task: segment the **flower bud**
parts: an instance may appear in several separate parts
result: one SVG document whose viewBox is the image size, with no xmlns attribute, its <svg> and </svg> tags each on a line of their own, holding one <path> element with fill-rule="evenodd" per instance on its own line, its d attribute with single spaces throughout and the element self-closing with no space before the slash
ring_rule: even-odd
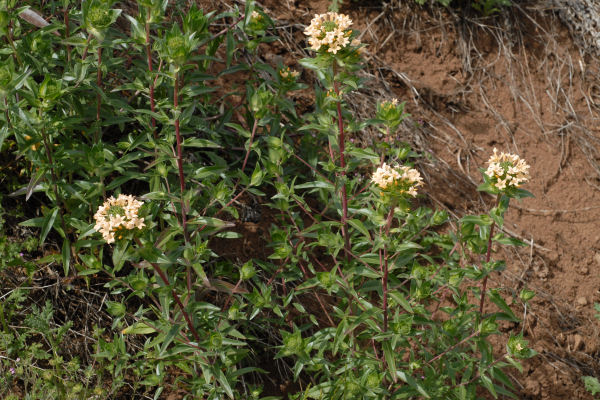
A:
<svg viewBox="0 0 600 400">
<path fill-rule="evenodd" d="M 242 266 L 240 274 L 240 278 L 245 281 L 250 279 L 254 276 L 256 272 L 254 266 L 253 266 L 251 261 L 249 261 Z"/>
</svg>

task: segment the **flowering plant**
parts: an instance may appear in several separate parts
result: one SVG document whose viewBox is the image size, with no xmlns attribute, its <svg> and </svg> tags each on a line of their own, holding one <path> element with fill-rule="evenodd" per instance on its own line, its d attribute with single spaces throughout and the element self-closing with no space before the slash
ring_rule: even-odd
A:
<svg viewBox="0 0 600 400">
<path fill-rule="evenodd" d="M 486 288 L 487 277 L 504 266 L 492 258 L 494 244 L 517 244 L 500 231 L 510 199 L 526 195 L 522 187 L 529 177 L 527 165 L 517 156 L 494 152 L 481 189 L 497 197 L 491 212 L 456 219 L 443 210 L 433 210 L 424 190 L 427 165 L 398 134 L 405 117 L 404 104 L 391 97 L 369 107 L 370 119 L 357 119 L 349 98 L 364 87 L 362 44 L 349 16 L 332 12 L 315 16 L 305 31 L 311 56 L 297 62 L 307 68 L 300 74 L 293 60 L 265 62 L 257 50 L 276 40 L 268 14 L 247 0 L 244 12 L 205 13 L 193 6 L 159 0 L 139 0 L 128 19 L 132 29 L 122 30 L 109 0 L 85 1 L 81 13 L 64 2 L 65 20 L 51 28 L 58 36 L 18 26 L 17 8 L 11 7 L 11 34 L 23 36 L 0 53 L 0 140 L 15 150 L 31 175 L 17 192 L 44 204 L 21 225 L 40 231 L 35 243 L 60 248 L 26 264 L 32 275 L 62 262 L 61 292 L 80 303 L 80 294 L 99 287 L 97 319 L 85 321 L 91 362 L 81 372 L 74 357 L 64 373 L 60 336 L 70 332 L 68 325 L 54 329 L 51 306 L 9 326 L 0 337 L 0 374 L 11 381 L 0 387 L 2 399 L 13 384 L 38 382 L 37 397 L 78 398 L 163 397 L 183 391 L 188 398 L 271 400 L 262 394 L 264 377 L 280 375 L 281 382 L 300 381 L 288 395 L 289 399 L 476 398 L 483 386 L 494 396 L 511 390 L 501 369 L 533 354 L 521 336 L 512 335 L 504 354 L 494 353 L 488 336 L 500 335 L 497 320 L 519 321 L 499 290 Z M 302 114 L 290 91 L 309 87 L 301 81 L 315 74 L 315 101 Z M 4 322 L 20 307 L 17 287 L 0 313 Z M 23 350 L 21 332 L 35 336 L 27 362 L 15 365 Z M 52 343 L 51 362 L 40 356 L 39 334 Z M 379 144 L 359 139 L 376 130 L 386 132 Z M 237 78 L 220 87 L 221 77 L 237 73 Z M 486 300 L 495 304 L 500 311 L 484 312 Z M 36 53 L 44 62 L 32 63 L 35 43 Z M 35 366 L 29 375 L 18 367 Z M 86 290 L 69 290 L 82 282 Z"/>
</svg>

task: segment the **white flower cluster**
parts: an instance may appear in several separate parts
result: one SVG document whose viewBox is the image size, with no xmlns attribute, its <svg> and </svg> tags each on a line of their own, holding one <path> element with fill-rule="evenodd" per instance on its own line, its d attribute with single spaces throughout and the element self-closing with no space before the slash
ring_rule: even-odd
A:
<svg viewBox="0 0 600 400">
<path fill-rule="evenodd" d="M 507 188 L 512 187 L 516 188 L 529 180 L 529 165 L 517 155 L 501 152 L 499 155 L 496 148 L 493 148 L 493 153 L 488 162 L 489 166 L 485 173 L 492 181 L 494 186 L 500 190 L 504 190 Z"/>
<path fill-rule="evenodd" d="M 333 12 L 329 12 L 324 14 L 316 14 L 312 20 L 310 26 L 307 27 L 304 32 L 309 38 L 310 47 L 315 51 L 319 51 L 323 46 L 327 46 L 327 52 L 335 54 L 350 43 L 351 30 L 348 29 L 352 24 L 352 20 L 346 15 Z M 356 46 L 360 44 L 358 40 L 353 40 L 352 45 Z"/>
<path fill-rule="evenodd" d="M 94 216 L 96 223 L 94 229 L 102 234 L 103 238 L 109 244 L 115 242 L 115 234 L 120 230 L 131 230 L 135 228 L 141 229 L 145 226 L 144 222 L 144 218 L 139 218 L 138 215 L 139 210 L 143 203 L 137 200 L 131 195 L 120 194 L 116 199 L 112 196 L 101 205 Z M 122 235 L 117 236 L 120 239 Z"/>
<path fill-rule="evenodd" d="M 372 181 L 382 189 L 386 189 L 392 186 L 397 186 L 401 193 L 406 193 L 414 197 L 417 195 L 417 188 L 423 184 L 423 179 L 418 171 L 407 166 L 396 167 L 395 169 L 385 163 L 380 168 L 379 166 L 373 175 Z"/>
</svg>

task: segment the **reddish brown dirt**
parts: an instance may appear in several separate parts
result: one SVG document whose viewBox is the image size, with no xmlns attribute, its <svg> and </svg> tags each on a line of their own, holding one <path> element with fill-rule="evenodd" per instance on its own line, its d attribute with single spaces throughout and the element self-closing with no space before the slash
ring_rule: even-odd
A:
<svg viewBox="0 0 600 400">
<path fill-rule="evenodd" d="M 593 303 L 600 300 L 600 231 L 597 227 L 600 219 L 600 184 L 595 123 L 600 115 L 592 95 L 600 63 L 575 47 L 567 29 L 551 11 L 518 8 L 499 18 L 468 21 L 436 11 L 424 11 L 414 8 L 383 12 L 382 7 L 361 7 L 352 2 L 343 11 L 349 13 L 364 35 L 362 40 L 369 44 L 367 58 L 390 94 L 407 101 L 407 110 L 428 134 L 421 147 L 446 163 L 468 182 L 455 192 L 442 186 L 444 178 L 430 180 L 429 194 L 459 215 L 470 209 L 481 212 L 492 199 L 479 196 L 473 188 L 482 179 L 478 169 L 484 166 L 493 148 L 520 154 L 531 166 L 531 181 L 526 187 L 537 197 L 514 203 L 506 218 L 505 231 L 528 242 L 529 248 L 506 252 L 507 270 L 493 279 L 492 285 L 504 287 L 509 296 L 525 287 L 535 290 L 537 295 L 530 305 L 525 326 L 526 337 L 539 355 L 526 362 L 523 373 L 511 371 L 521 399 L 592 399 L 583 386 L 580 376 L 600 374 L 598 322 L 594 317 Z M 278 20 L 308 23 L 313 14 L 327 11 L 328 1 L 273 1 L 265 1 L 266 8 Z M 515 311 L 523 314 L 523 308 L 515 304 Z M 502 352 L 502 340 L 496 346 Z"/>
</svg>

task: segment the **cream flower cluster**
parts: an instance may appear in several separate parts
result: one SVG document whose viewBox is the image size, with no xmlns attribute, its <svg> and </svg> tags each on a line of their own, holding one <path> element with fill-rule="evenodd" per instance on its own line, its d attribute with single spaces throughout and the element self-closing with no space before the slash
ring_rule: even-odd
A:
<svg viewBox="0 0 600 400">
<path fill-rule="evenodd" d="M 324 14 L 316 14 L 312 20 L 310 26 L 307 27 L 304 32 L 309 38 L 308 40 L 311 48 L 316 51 L 320 51 L 323 46 L 327 46 L 327 52 L 335 54 L 344 47 L 350 44 L 350 39 L 351 31 L 349 28 L 352 24 L 352 20 L 346 15 L 333 12 L 329 12 Z M 353 40 L 352 45 L 356 46 L 360 44 L 358 40 Z"/>
<path fill-rule="evenodd" d="M 120 194 L 116 199 L 112 196 L 101 205 L 94 216 L 96 223 L 94 229 L 102 234 L 103 238 L 109 244 L 115 242 L 115 235 L 118 231 L 125 230 L 131 230 L 135 228 L 141 229 L 145 226 L 143 218 L 138 217 L 139 210 L 143 203 L 137 200 L 131 195 Z M 117 236 L 120 239 L 122 235 Z"/>
<path fill-rule="evenodd" d="M 393 168 L 385 163 L 380 167 L 378 167 L 372 177 L 372 181 L 382 189 L 386 189 L 392 186 L 397 186 L 402 193 L 406 193 L 414 197 L 417 195 L 417 188 L 423 184 L 423 179 L 418 171 L 407 166 L 404 166 Z"/>
<path fill-rule="evenodd" d="M 493 148 L 493 153 L 488 162 L 488 167 L 485 173 L 493 182 L 493 186 L 500 190 L 512 187 L 516 188 L 529 180 L 529 165 L 517 155 L 501 152 L 499 155 L 496 148 Z"/>
</svg>

